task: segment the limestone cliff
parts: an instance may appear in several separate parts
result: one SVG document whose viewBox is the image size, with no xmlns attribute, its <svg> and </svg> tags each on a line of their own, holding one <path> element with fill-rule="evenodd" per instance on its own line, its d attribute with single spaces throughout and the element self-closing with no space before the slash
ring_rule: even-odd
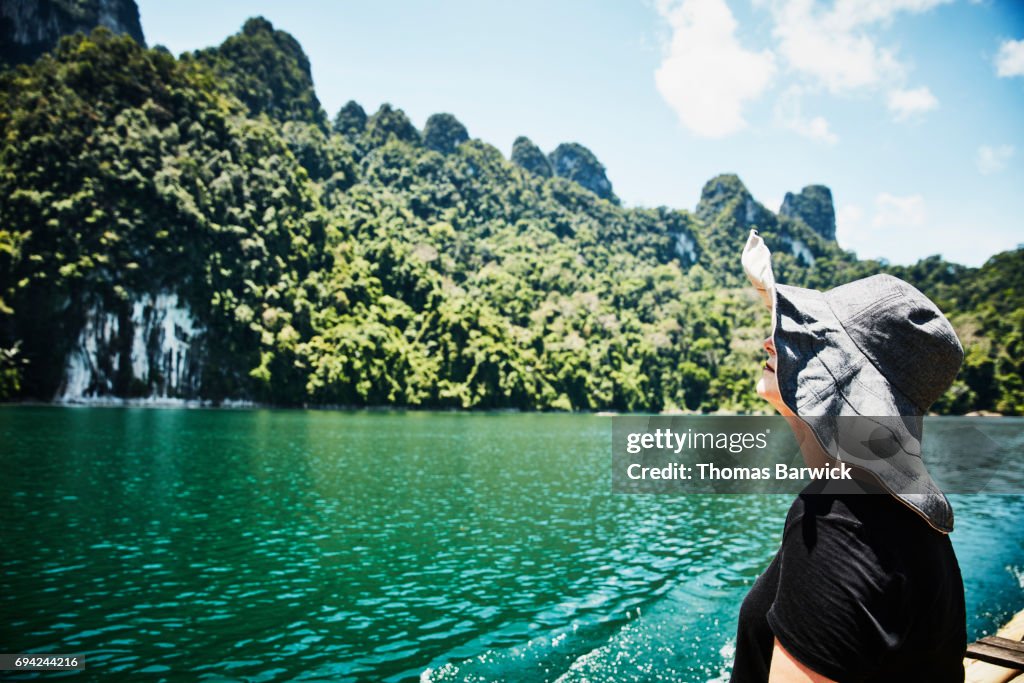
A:
<svg viewBox="0 0 1024 683">
<path fill-rule="evenodd" d="M 145 45 L 138 9 L 134 0 L 0 0 L 0 62 L 10 64 L 31 62 L 54 47 L 62 36 L 81 32 L 88 33 L 97 26 L 103 26 L 117 33 L 127 34 L 141 45 Z"/>
<path fill-rule="evenodd" d="M 111 310 L 97 302 L 85 311 L 84 323 L 67 357 L 64 380 L 56 398 L 64 402 L 115 400 L 126 397 L 145 398 L 154 401 L 195 398 L 199 393 L 202 356 L 199 340 L 202 331 L 187 306 L 173 293 L 162 292 L 152 295 L 138 296 L 123 306 Z"/>
<path fill-rule="evenodd" d="M 599 162 L 594 154 L 588 148 L 576 143 L 562 143 L 549 156 L 549 161 L 555 176 L 563 177 L 576 182 L 603 199 L 608 199 L 617 203 L 617 199 L 612 191 L 612 186 L 606 175 L 605 167 Z"/>
<path fill-rule="evenodd" d="M 763 226 L 766 221 L 767 210 L 755 200 L 740 179 L 734 174 L 721 174 L 706 182 L 702 189 L 701 196 L 695 214 L 703 221 L 710 223 L 722 212 L 736 202 L 735 210 L 737 222 L 743 231 L 756 226 Z"/>
<path fill-rule="evenodd" d="M 803 188 L 799 194 L 786 193 L 779 211 L 779 215 L 800 220 L 822 237 L 829 240 L 835 240 L 836 236 L 835 214 L 831 192 L 828 187 L 821 185 L 811 185 Z"/>
</svg>

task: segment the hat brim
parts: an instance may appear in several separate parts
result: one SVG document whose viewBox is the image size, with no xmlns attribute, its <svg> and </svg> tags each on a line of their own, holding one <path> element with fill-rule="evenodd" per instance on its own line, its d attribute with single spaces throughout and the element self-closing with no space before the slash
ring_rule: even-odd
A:
<svg viewBox="0 0 1024 683">
<path fill-rule="evenodd" d="M 953 528 L 953 512 L 950 503 L 929 474 L 921 457 L 923 416 L 919 408 L 884 376 L 859 349 L 829 305 L 829 293 L 775 283 L 773 339 L 777 356 L 776 372 L 781 396 L 786 405 L 809 426 L 825 452 L 836 460 L 871 474 L 885 489 L 921 516 L 938 531 L 949 533 Z"/>
</svg>

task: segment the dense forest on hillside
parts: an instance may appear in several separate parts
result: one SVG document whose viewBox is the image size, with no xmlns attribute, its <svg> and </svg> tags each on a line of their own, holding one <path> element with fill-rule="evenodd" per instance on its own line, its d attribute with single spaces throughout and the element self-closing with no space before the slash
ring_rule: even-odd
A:
<svg viewBox="0 0 1024 683">
<path fill-rule="evenodd" d="M 352 101 L 331 118 L 324 113 L 313 89 L 308 61 L 296 39 L 256 18 L 220 46 L 178 57 L 101 29 L 65 38 L 53 52 L 0 74 L 0 398 L 49 400 L 67 394 L 69 358 L 88 357 L 82 395 L 256 400 L 286 405 L 371 405 L 558 410 L 744 410 L 762 407 L 753 392 L 769 322 L 740 271 L 738 255 L 750 227 L 757 227 L 774 253 L 776 275 L 781 282 L 825 289 L 885 269 L 915 284 L 947 310 L 968 351 L 958 381 L 935 410 L 1024 412 L 1024 251 L 1004 252 L 974 270 L 933 257 L 906 268 L 859 260 L 816 226 L 822 190 L 801 194 L 779 215 L 757 203 L 735 175 L 710 179 L 695 210 L 622 207 L 594 154 L 570 142 L 547 154 L 522 137 L 509 157 L 470 135 L 452 114 L 436 114 L 420 132 L 400 109 L 386 104 L 370 116 Z M 189 324 L 140 340 L 139 320 L 157 320 L 160 297 L 187 312 Z M 173 343 L 188 350 L 153 356 L 152 346 Z M 174 361 L 142 362 L 141 354 Z"/>
</svg>

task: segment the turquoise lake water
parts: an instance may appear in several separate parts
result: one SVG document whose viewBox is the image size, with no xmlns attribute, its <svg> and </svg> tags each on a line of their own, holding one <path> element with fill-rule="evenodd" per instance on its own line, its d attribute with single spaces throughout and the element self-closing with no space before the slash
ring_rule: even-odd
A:
<svg viewBox="0 0 1024 683">
<path fill-rule="evenodd" d="M 0 652 L 78 653 L 88 665 L 74 680 L 144 677 L 148 680 L 703 681 L 727 678 L 739 602 L 776 551 L 791 496 L 719 495 L 659 496 L 611 493 L 610 418 L 580 415 L 79 408 L 10 406 L 0 408 L 0 559 Z M 1024 499 L 1021 495 L 953 495 L 958 527 L 952 536 L 965 578 L 970 638 L 989 633 L 1024 605 Z M 1024 420 L 1002 419 L 994 429 L 1019 440 Z"/>
</svg>

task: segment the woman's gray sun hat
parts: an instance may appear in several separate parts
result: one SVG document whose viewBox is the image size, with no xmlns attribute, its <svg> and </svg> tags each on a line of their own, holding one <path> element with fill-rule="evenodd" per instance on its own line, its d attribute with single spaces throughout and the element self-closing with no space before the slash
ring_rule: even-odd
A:
<svg viewBox="0 0 1024 683">
<path fill-rule="evenodd" d="M 824 292 L 774 283 L 770 251 L 753 229 L 741 255 L 744 270 L 772 313 L 772 336 L 777 354 L 776 373 L 782 400 L 809 427 L 826 452 L 835 459 L 870 473 L 884 488 L 942 533 L 953 531 L 953 512 L 948 500 L 929 475 L 920 456 L 924 414 L 954 381 L 965 353 L 951 325 L 934 303 L 910 284 L 884 273 L 851 282 Z"/>
</svg>

